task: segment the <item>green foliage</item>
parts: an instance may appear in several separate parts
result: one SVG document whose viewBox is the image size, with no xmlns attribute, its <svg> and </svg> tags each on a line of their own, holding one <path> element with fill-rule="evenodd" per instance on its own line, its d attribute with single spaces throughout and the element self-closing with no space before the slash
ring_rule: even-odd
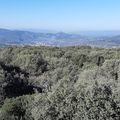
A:
<svg viewBox="0 0 120 120">
<path fill-rule="evenodd" d="M 29 107 L 33 100 L 33 96 L 22 96 L 22 97 L 7 99 L 6 98 L 5 103 L 2 107 L 1 110 L 0 114 L 1 112 L 0 116 L 1 120 L 17 120 L 15 119 L 20 120 L 33 120 L 29 110 Z"/>
<path fill-rule="evenodd" d="M 119 120 L 120 118 L 120 87 L 119 89 L 120 83 L 120 49 L 113 49 L 93 48 L 86 46 L 59 47 L 43 47 L 45 46 L 38 47 L 34 47 L 27 46 L 23 47 L 3 48 L 0 49 L 0 59 L 4 60 L 7 63 L 19 66 L 30 73 L 29 83 L 30 81 L 34 85 L 41 86 L 45 89 L 43 93 L 35 93 L 35 94 L 11 98 L 5 100 L 4 103 L 0 109 L 0 120 Z M 1 82 L 4 77 L 3 72 L 0 68 L 0 76 Z"/>
</svg>

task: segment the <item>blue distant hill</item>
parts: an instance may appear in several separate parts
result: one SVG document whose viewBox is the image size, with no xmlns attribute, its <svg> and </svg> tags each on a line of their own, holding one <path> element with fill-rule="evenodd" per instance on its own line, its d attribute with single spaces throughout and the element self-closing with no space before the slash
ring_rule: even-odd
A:
<svg viewBox="0 0 120 120">
<path fill-rule="evenodd" d="M 37 46 L 41 45 L 60 46 L 66 46 L 83 45 L 87 45 L 99 47 L 119 47 L 120 45 L 120 37 L 119 33 L 116 33 L 116 36 L 112 36 L 112 34 L 107 36 L 103 35 L 93 36 L 92 34 L 92 36 L 88 34 L 84 35 L 86 34 L 81 33 L 81 35 L 79 34 L 70 34 L 62 32 L 54 33 L 39 33 L 26 31 L 14 30 L 0 29 L 0 46 L 9 45 L 37 45 Z"/>
</svg>

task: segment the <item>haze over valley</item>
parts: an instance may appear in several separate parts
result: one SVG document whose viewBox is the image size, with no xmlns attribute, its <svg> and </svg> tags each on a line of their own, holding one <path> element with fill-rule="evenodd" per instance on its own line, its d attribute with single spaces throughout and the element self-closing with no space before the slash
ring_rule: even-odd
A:
<svg viewBox="0 0 120 120">
<path fill-rule="evenodd" d="M 63 32 L 54 33 L 38 32 L 32 32 L 26 31 L 16 30 L 0 29 L 0 45 L 3 46 L 15 45 L 19 46 L 24 45 L 41 46 L 41 45 L 50 46 L 66 46 L 87 45 L 97 47 L 107 47 L 105 48 L 114 47 L 119 47 L 120 45 L 120 35 L 118 31 L 116 32 L 97 32 L 82 32 L 78 34 L 67 33 Z"/>
</svg>

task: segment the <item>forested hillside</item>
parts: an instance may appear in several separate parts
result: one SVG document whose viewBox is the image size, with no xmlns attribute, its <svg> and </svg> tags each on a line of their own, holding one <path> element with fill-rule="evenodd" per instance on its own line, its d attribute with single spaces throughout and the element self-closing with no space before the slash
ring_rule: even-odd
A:
<svg viewBox="0 0 120 120">
<path fill-rule="evenodd" d="M 0 49 L 0 120 L 119 120 L 120 118 L 120 48 L 114 49 L 92 48 L 88 46 L 58 47 L 43 47 L 45 46 L 38 47 L 34 47 L 27 46 L 23 47 L 8 47 Z"/>
</svg>

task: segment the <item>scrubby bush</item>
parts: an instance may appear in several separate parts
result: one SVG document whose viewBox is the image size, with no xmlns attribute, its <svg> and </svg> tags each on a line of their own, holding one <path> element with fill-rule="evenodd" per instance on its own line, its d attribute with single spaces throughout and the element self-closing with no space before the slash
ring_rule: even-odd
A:
<svg viewBox="0 0 120 120">
<path fill-rule="evenodd" d="M 0 113 L 0 119 L 3 120 L 34 120 L 31 115 L 30 111 L 29 111 L 33 100 L 33 96 L 23 96 L 21 97 L 9 99 L 7 99 L 6 98 L 5 103 L 2 107 Z"/>
<path fill-rule="evenodd" d="M 120 120 L 120 88 L 119 90 L 120 83 L 120 61 L 119 59 L 120 49 L 114 49 L 92 48 L 88 46 L 82 46 L 60 47 L 44 47 L 46 46 L 37 47 L 23 46 L 25 47 L 20 47 L 4 48 L 0 49 L 0 59 L 4 62 L 6 67 L 11 69 L 7 71 L 0 68 L 0 93 L 4 92 L 8 94 L 6 94 L 5 98 L 0 97 L 1 102 L 0 111 L 0 120 Z M 28 91 L 30 86 L 33 92 L 25 92 Z M 6 89 L 1 89 L 2 88 L 7 88 L 7 93 Z M 19 68 L 16 70 L 13 68 Z M 12 87 L 8 87 L 12 85 Z"/>
</svg>

